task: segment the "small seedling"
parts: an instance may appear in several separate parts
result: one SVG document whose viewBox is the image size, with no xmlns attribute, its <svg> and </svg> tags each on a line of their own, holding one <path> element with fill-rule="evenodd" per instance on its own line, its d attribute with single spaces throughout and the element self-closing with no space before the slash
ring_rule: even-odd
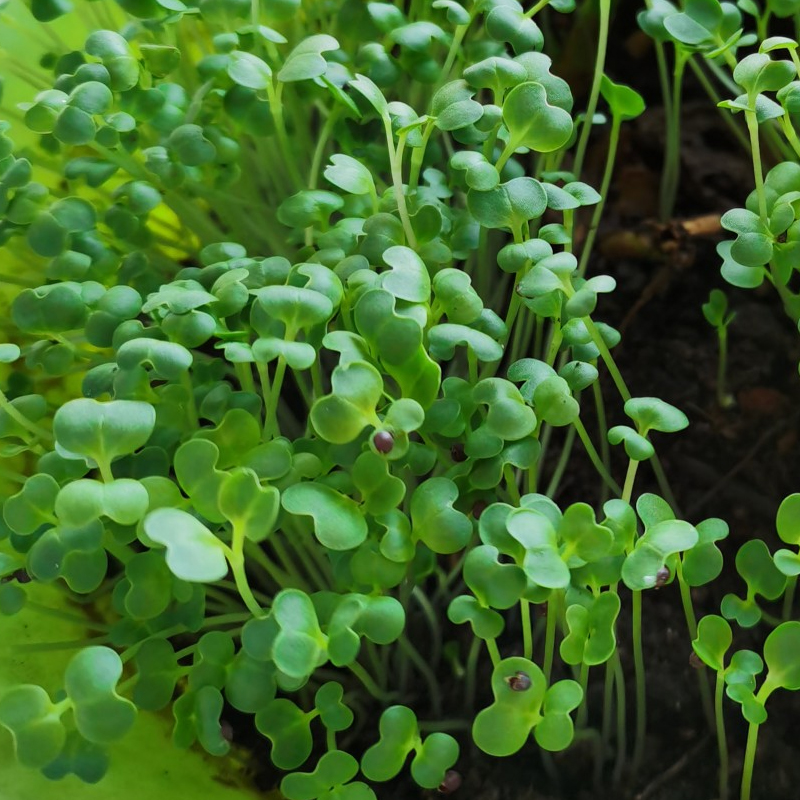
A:
<svg viewBox="0 0 800 800">
<path fill-rule="evenodd" d="M 703 314 L 707 322 L 716 329 L 718 340 L 718 362 L 716 386 L 716 396 L 719 407 L 725 409 L 731 408 L 735 403 L 733 396 L 726 389 L 728 328 L 731 322 L 735 319 L 736 313 L 728 311 L 728 303 L 727 296 L 720 290 L 716 289 L 711 291 L 709 299 L 702 307 Z"/>
</svg>

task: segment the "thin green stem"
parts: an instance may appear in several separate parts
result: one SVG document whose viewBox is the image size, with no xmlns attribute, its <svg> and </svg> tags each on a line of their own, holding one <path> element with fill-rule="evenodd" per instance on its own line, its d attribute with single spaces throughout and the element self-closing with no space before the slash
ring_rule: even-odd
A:
<svg viewBox="0 0 800 800">
<path fill-rule="evenodd" d="M 582 661 L 580 668 L 579 681 L 582 691 L 582 700 L 578 710 L 576 722 L 578 728 L 585 728 L 587 723 L 588 715 L 588 700 L 587 696 L 588 692 L 589 665 Z"/>
<path fill-rule="evenodd" d="M 513 288 L 511 292 L 511 297 L 505 319 L 506 335 L 506 344 L 509 340 L 516 320 L 521 307 L 521 297 L 516 290 L 518 285 L 518 278 L 514 284 Z"/>
<path fill-rule="evenodd" d="M 256 394 L 256 389 L 250 364 L 246 362 L 235 362 L 234 365 L 235 374 L 242 390 L 249 393 Z"/>
<path fill-rule="evenodd" d="M 148 641 L 156 639 L 168 639 L 174 636 L 185 632 L 186 628 L 183 624 L 178 624 L 154 633 L 147 637 L 138 641 L 126 649 L 120 656 L 121 662 L 126 663 L 132 659 L 143 645 Z"/>
<path fill-rule="evenodd" d="M 258 544 L 249 541 L 245 541 L 245 557 L 250 558 L 262 568 L 278 587 L 283 588 L 287 587 L 290 583 L 291 579 L 288 574 L 279 568 L 277 564 L 273 563 L 262 548 Z"/>
<path fill-rule="evenodd" d="M 725 88 L 727 92 L 734 96 L 738 96 L 742 88 L 737 86 L 730 75 L 726 73 L 722 67 L 713 60 L 706 59 L 705 64 L 713 75 L 721 85 Z"/>
<path fill-rule="evenodd" d="M 104 483 L 110 483 L 114 481 L 114 476 L 110 464 L 106 461 L 98 461 L 97 463 L 100 474 L 102 479 Z"/>
<path fill-rule="evenodd" d="M 313 551 L 318 548 L 306 548 L 303 534 L 287 537 L 287 541 L 289 545 L 295 553 L 300 563 L 311 581 L 319 591 L 327 591 L 330 587 L 331 583 L 324 578 L 315 560 L 309 556 L 309 550 Z"/>
<path fill-rule="evenodd" d="M 221 609 L 227 611 L 232 609 L 236 610 L 241 608 L 241 604 L 239 600 L 216 586 L 205 586 L 205 592 L 208 602 L 214 602 Z"/>
<path fill-rule="evenodd" d="M 502 660 L 496 643 L 495 639 L 486 639 L 485 642 L 488 651 L 494 667 Z"/>
<path fill-rule="evenodd" d="M 382 702 L 389 702 L 393 699 L 393 694 L 382 691 L 378 685 L 361 664 L 356 661 L 347 666 L 351 672 L 358 678 L 370 694 L 378 700 Z"/>
<path fill-rule="evenodd" d="M 538 12 L 546 7 L 550 2 L 550 0 L 540 0 L 536 3 L 527 12 L 523 15 L 528 18 L 533 18 Z"/>
<path fill-rule="evenodd" d="M 90 629 L 105 632 L 110 631 L 110 625 L 103 623 L 94 621 L 87 616 L 83 616 L 47 606 L 34 601 L 28 600 L 25 604 L 25 608 L 42 615 L 68 622 Z"/>
<path fill-rule="evenodd" d="M 518 145 L 513 139 L 509 139 L 495 165 L 496 168 L 499 174 L 507 162 L 515 151 Z"/>
<path fill-rule="evenodd" d="M 470 18 L 470 22 L 462 25 L 457 25 L 453 35 L 453 37 L 440 77 L 440 85 L 447 81 L 456 59 L 461 49 L 461 44 L 468 30 L 472 20 Z"/>
<path fill-rule="evenodd" d="M 511 464 L 506 464 L 503 469 L 503 473 L 508 493 L 513 505 L 517 506 L 521 505 L 521 501 L 516 472 L 514 468 Z"/>
<path fill-rule="evenodd" d="M 614 651 L 613 665 L 615 684 L 615 691 L 617 711 L 617 717 L 616 726 L 617 730 L 616 741 L 616 755 L 613 776 L 614 785 L 620 785 L 625 766 L 627 737 L 625 679 L 618 651 Z"/>
<path fill-rule="evenodd" d="M 27 644 L 11 644 L 4 648 L 0 649 L 0 652 L 5 652 L 16 656 L 35 653 L 57 652 L 65 650 L 70 650 L 99 645 L 105 645 L 111 643 L 111 636 L 103 636 L 99 637 L 93 637 L 76 640 L 49 642 L 42 642 Z"/>
<path fill-rule="evenodd" d="M 532 661 L 533 653 L 533 641 L 531 619 L 531 611 L 529 601 L 522 599 L 520 601 L 520 608 L 521 624 L 523 636 L 523 656 Z"/>
<path fill-rule="evenodd" d="M 587 316 L 582 319 L 595 345 L 598 349 L 601 357 L 612 378 L 613 381 L 619 393 L 624 401 L 631 399 L 631 394 L 627 387 L 623 378 L 597 326 L 591 318 Z"/>
<path fill-rule="evenodd" d="M 727 326 L 723 325 L 718 330 L 718 357 L 716 389 L 717 401 L 720 408 L 730 408 L 733 402 L 731 396 L 727 393 L 726 384 L 727 362 Z"/>
<path fill-rule="evenodd" d="M 273 436 L 280 436 L 280 426 L 277 414 L 277 409 L 286 368 L 286 360 L 281 354 L 278 358 L 265 409 L 264 432 L 265 441 Z"/>
<path fill-rule="evenodd" d="M 715 107 L 721 102 L 722 98 L 709 79 L 704 70 L 701 63 L 694 56 L 688 60 L 689 66 L 695 75 L 698 81 L 706 92 Z M 742 147 L 744 151 L 749 153 L 749 145 L 748 140 L 741 129 L 740 125 L 737 124 L 736 119 L 729 111 L 723 108 L 718 108 L 721 116 L 726 125 Z"/>
<path fill-rule="evenodd" d="M 608 39 L 611 8 L 611 0 L 599 0 L 599 20 L 598 41 L 593 80 L 587 105 L 586 113 L 577 147 L 573 169 L 576 179 L 580 179 L 594 116 L 596 111 L 605 64 Z"/>
<path fill-rule="evenodd" d="M 405 234 L 408 245 L 413 249 L 417 248 L 416 238 L 407 208 L 402 177 L 402 166 L 397 157 L 397 152 L 395 148 L 391 120 L 388 113 L 383 116 L 383 120 L 389 156 L 393 190 L 400 218 Z"/>
<path fill-rule="evenodd" d="M 221 614 L 209 617 L 203 621 L 200 628 L 205 629 L 220 626 L 239 625 L 248 621 L 252 618 L 252 614 L 249 612 L 234 612 L 226 614 Z M 195 644 L 192 649 L 197 647 Z"/>
<path fill-rule="evenodd" d="M 782 615 L 784 620 L 789 620 L 792 616 L 792 611 L 794 598 L 798 577 L 796 576 L 791 576 L 787 581 L 783 602 L 783 611 Z"/>
<path fill-rule="evenodd" d="M 207 95 L 215 85 L 216 79 L 211 79 L 202 84 L 195 92 L 187 109 L 184 122 L 187 124 L 193 123 L 202 108 L 203 101 Z"/>
<path fill-rule="evenodd" d="M 288 584 L 307 592 L 310 591 L 309 584 L 301 575 L 288 552 L 280 536 L 275 534 L 268 540 L 278 558 L 283 569 L 289 576 L 294 584 Z"/>
<path fill-rule="evenodd" d="M 404 633 L 398 640 L 399 647 L 408 657 L 426 683 L 428 688 L 428 693 L 434 715 L 439 716 L 442 712 L 442 698 L 437 678 L 434 672 L 426 661 Z"/>
<path fill-rule="evenodd" d="M 13 420 L 22 427 L 32 433 L 39 438 L 43 439 L 48 442 L 53 440 L 53 436 L 51 432 L 43 428 L 30 420 L 15 407 L 8 399 L 4 392 L 0 391 L 0 408 Z"/>
<path fill-rule="evenodd" d="M 621 121 L 620 117 L 614 117 L 609 135 L 609 142 L 604 171 L 600 191 L 601 199 L 595 207 L 591 219 L 588 233 L 582 247 L 578 271 L 582 277 L 586 274 L 588 263 L 598 231 L 607 198 L 615 164 L 616 155 L 618 148 Z"/>
<path fill-rule="evenodd" d="M 292 146 L 289 140 L 283 112 L 282 95 L 283 83 L 278 83 L 277 88 L 268 82 L 266 89 L 279 146 L 285 165 L 288 170 L 290 178 L 297 189 L 305 185 L 299 171 Z"/>
<path fill-rule="evenodd" d="M 4 283 L 25 288 L 37 288 L 41 283 L 41 281 L 26 279 L 18 276 L 14 276 L 4 273 L 0 273 L 0 283 Z"/>
<path fill-rule="evenodd" d="M 621 497 L 625 502 L 630 503 L 633 495 L 633 490 L 638 469 L 640 462 L 634 459 L 630 459 L 629 462 L 624 485 Z"/>
<path fill-rule="evenodd" d="M 680 112 L 684 70 L 689 54 L 677 47 L 672 83 L 672 91 L 671 114 L 668 127 L 660 194 L 659 208 L 661 221 L 665 222 L 672 216 L 680 178 L 680 159 L 681 149 L 680 134 L 681 116 Z"/>
<path fill-rule="evenodd" d="M 481 647 L 481 639 L 476 638 L 471 642 L 466 664 L 465 701 L 466 709 L 471 711 L 475 705 L 477 670 Z"/>
<path fill-rule="evenodd" d="M 690 588 L 684 579 L 682 571 L 682 564 L 680 559 L 677 563 L 676 571 L 682 604 L 690 638 L 693 642 L 697 637 L 697 625 Z M 703 711 L 710 729 L 714 729 L 714 712 L 710 686 L 705 669 L 697 672 Z"/>
<path fill-rule="evenodd" d="M 749 726 L 742 775 L 740 796 L 740 800 L 750 800 L 752 779 L 758 739 L 759 724 L 751 722 Z"/>
<path fill-rule="evenodd" d="M 606 470 L 610 475 L 610 444 L 607 437 L 608 429 L 604 398 L 603 399 L 602 389 L 599 381 L 595 381 L 592 386 L 593 396 L 597 420 L 598 433 L 600 442 L 600 454 L 602 463 Z M 601 502 L 605 502 L 607 498 L 607 494 L 606 490 L 607 484 L 603 481 L 601 487 Z"/>
<path fill-rule="evenodd" d="M 588 433 L 579 417 L 573 421 L 573 428 L 577 433 L 595 469 L 602 479 L 605 485 L 609 487 L 614 494 L 620 496 L 623 492 L 618 483 L 613 479 L 594 446 Z M 549 492 L 547 496 L 551 496 Z"/>
<path fill-rule="evenodd" d="M 439 662 L 441 655 L 441 649 L 442 635 L 437 615 L 426 594 L 420 587 L 416 586 L 412 589 L 411 596 L 417 603 L 420 607 L 431 631 L 431 652 L 429 658 L 430 663 L 435 667 Z"/>
<path fill-rule="evenodd" d="M 654 454 L 650 460 L 650 464 L 656 477 L 660 489 L 665 499 L 678 517 L 681 515 L 680 508 L 668 482 L 667 478 L 657 454 Z"/>
<path fill-rule="evenodd" d="M 765 191 L 758 130 L 758 124 L 755 111 L 746 110 L 745 114 L 749 135 L 756 190 L 758 201 L 759 214 L 762 220 L 766 223 L 768 220 Z"/>
<path fill-rule="evenodd" d="M 339 113 L 339 108 L 338 106 L 331 111 L 326 119 L 320 132 L 314 151 L 309 174 L 308 185 L 310 189 L 315 189 L 318 181 L 324 154 L 334 126 L 338 119 Z"/>
<path fill-rule="evenodd" d="M 642 628 L 642 592 L 638 590 L 632 590 L 632 630 L 634 665 L 636 692 L 636 728 L 635 741 L 632 762 L 632 771 L 634 775 L 639 772 L 644 754 L 646 731 L 646 681 L 643 651 Z"/>
<path fill-rule="evenodd" d="M 716 675 L 715 696 L 714 708 L 715 712 L 715 724 L 718 748 L 719 762 L 719 788 L 720 800 L 727 800 L 729 791 L 728 787 L 729 767 L 729 762 L 723 703 L 725 683 L 724 676 L 724 670 L 719 670 Z"/>
<path fill-rule="evenodd" d="M 604 665 L 604 679 L 603 700 L 601 728 L 601 735 L 603 747 L 603 752 L 609 751 L 614 721 L 612 716 L 614 692 L 614 678 L 613 663 L 610 658 Z"/>
<path fill-rule="evenodd" d="M 470 383 L 474 386 L 478 381 L 478 360 L 475 351 L 469 346 L 467 346 L 468 371 Z"/>
<path fill-rule="evenodd" d="M 194 393 L 194 386 L 188 371 L 182 374 L 181 383 L 186 393 L 187 399 L 187 406 L 186 410 L 190 424 L 195 430 L 200 427 L 197 404 Z"/>
<path fill-rule="evenodd" d="M 263 616 L 263 610 L 254 596 L 249 584 L 245 569 L 244 546 L 245 535 L 241 525 L 234 524 L 233 529 L 232 544 L 226 555 L 229 562 L 237 590 L 250 613 L 257 617 Z"/>
<path fill-rule="evenodd" d="M 784 134 L 792 149 L 797 156 L 800 156 L 800 141 L 794 129 L 791 119 L 787 114 L 779 120 Z"/>
<path fill-rule="evenodd" d="M 559 606 L 557 594 L 557 590 L 552 590 L 547 603 L 544 653 L 543 658 L 543 670 L 547 684 L 549 685 L 551 676 L 554 656 L 556 631 Z"/>
<path fill-rule="evenodd" d="M 768 31 L 769 21 L 772 13 L 768 7 L 766 7 L 759 16 L 756 17 L 758 41 L 763 42 L 768 36 Z"/>
<path fill-rule="evenodd" d="M 422 136 L 422 145 L 414 148 L 411 155 L 409 173 L 408 190 L 410 195 L 416 191 L 419 183 L 420 175 L 425 154 L 429 140 L 435 128 L 435 121 L 429 120 L 426 124 Z"/>
<path fill-rule="evenodd" d="M 553 498 L 558 489 L 559 485 L 568 465 L 573 448 L 576 433 L 576 429 L 573 424 L 567 431 L 559 459 L 554 470 L 549 483 L 545 492 L 548 497 Z"/>
</svg>

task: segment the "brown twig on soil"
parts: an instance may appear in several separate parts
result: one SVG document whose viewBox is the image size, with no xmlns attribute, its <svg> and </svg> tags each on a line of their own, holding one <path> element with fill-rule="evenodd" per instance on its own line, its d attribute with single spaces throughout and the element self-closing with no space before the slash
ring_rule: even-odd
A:
<svg viewBox="0 0 800 800">
<path fill-rule="evenodd" d="M 685 219 L 674 219 L 665 224 L 649 220 L 644 222 L 637 231 L 624 230 L 609 234 L 600 243 L 601 252 L 608 258 L 629 257 L 661 264 L 642 291 L 639 297 L 618 327 L 619 332 L 623 334 L 641 310 L 657 296 L 665 292 L 671 284 L 675 274 L 692 266 L 695 258 L 695 239 L 712 239 L 721 232 L 720 214 L 707 214 Z"/>
<path fill-rule="evenodd" d="M 706 735 L 689 751 L 685 753 L 671 766 L 666 770 L 657 776 L 640 792 L 635 796 L 634 800 L 644 800 L 654 794 L 657 789 L 680 773 L 697 754 L 702 750 L 704 746 L 710 742 L 710 737 Z"/>
</svg>

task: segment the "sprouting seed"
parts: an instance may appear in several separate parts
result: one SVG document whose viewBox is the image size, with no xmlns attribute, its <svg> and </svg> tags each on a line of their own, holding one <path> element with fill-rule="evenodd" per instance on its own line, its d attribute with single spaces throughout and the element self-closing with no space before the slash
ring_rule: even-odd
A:
<svg viewBox="0 0 800 800">
<path fill-rule="evenodd" d="M 671 573 L 668 567 L 664 566 L 657 571 L 655 578 L 655 588 L 657 589 L 663 587 L 667 582 L 670 579 Z"/>
<path fill-rule="evenodd" d="M 394 437 L 389 431 L 377 431 L 373 438 L 373 443 L 375 448 L 379 453 L 388 454 L 394 448 Z"/>
<path fill-rule="evenodd" d="M 438 792 L 442 794 L 450 794 L 458 790 L 462 783 L 462 777 L 460 773 L 454 770 L 450 769 L 445 772 L 444 777 L 438 788 Z"/>
<path fill-rule="evenodd" d="M 528 690 L 532 684 L 530 677 L 525 672 L 517 671 L 514 675 L 510 676 L 506 680 L 511 690 L 519 692 Z"/>
<path fill-rule="evenodd" d="M 689 657 L 689 663 L 692 668 L 698 670 L 704 667 L 704 663 L 696 653 L 692 651 Z"/>
</svg>

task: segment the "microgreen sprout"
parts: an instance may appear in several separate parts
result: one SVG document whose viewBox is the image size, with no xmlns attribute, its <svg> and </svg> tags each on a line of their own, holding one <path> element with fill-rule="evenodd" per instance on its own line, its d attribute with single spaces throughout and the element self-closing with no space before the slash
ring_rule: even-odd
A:
<svg viewBox="0 0 800 800">
<path fill-rule="evenodd" d="M 718 344 L 718 363 L 716 385 L 717 404 L 723 409 L 730 408 L 736 403 L 733 396 L 727 392 L 726 387 L 728 340 L 728 327 L 735 318 L 737 313 L 728 311 L 728 303 L 727 296 L 720 290 L 716 289 L 711 291 L 708 301 L 702 305 L 703 314 L 706 320 L 717 332 Z"/>
</svg>

